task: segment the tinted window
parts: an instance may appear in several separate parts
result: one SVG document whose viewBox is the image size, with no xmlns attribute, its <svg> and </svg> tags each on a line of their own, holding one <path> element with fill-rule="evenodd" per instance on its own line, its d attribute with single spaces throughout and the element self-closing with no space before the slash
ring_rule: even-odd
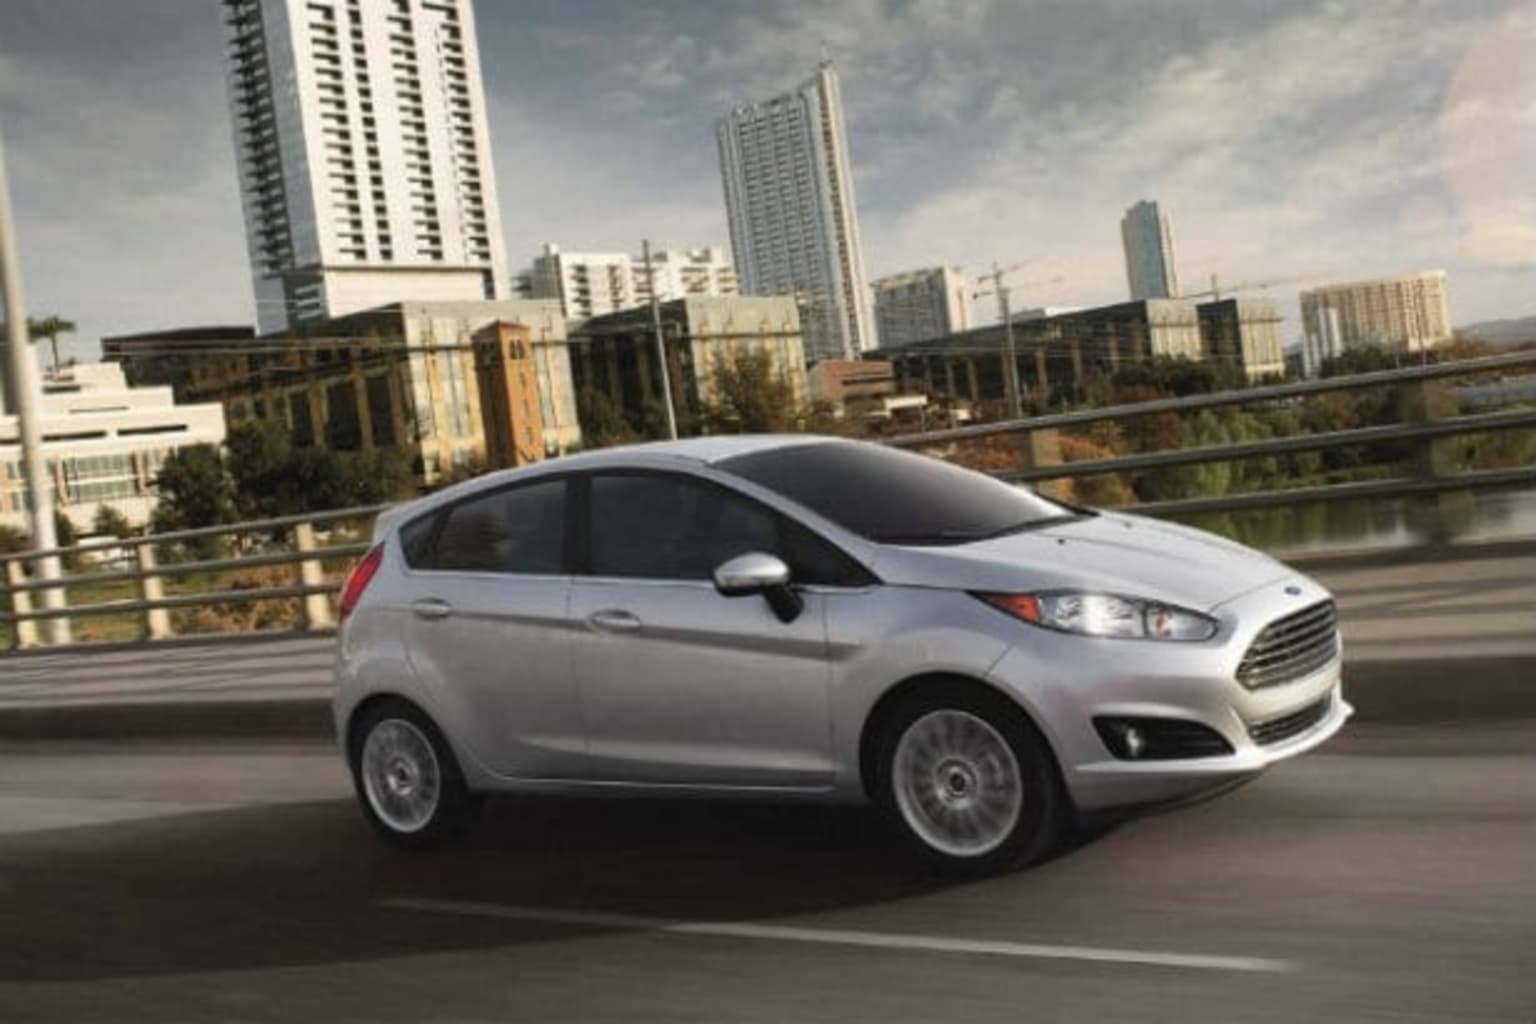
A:
<svg viewBox="0 0 1536 1024">
<path fill-rule="evenodd" d="M 939 460 L 883 446 L 845 442 L 815 442 L 760 451 L 721 461 L 716 467 L 775 491 L 859 535 L 878 542 L 918 544 L 960 543 L 1082 515 L 1030 492 Z"/>
<path fill-rule="evenodd" d="M 710 484 L 680 476 L 607 474 L 594 477 L 591 484 L 591 570 L 595 575 L 659 579 L 711 579 L 715 568 L 732 557 L 752 551 L 774 554 L 786 561 L 796 582 L 855 586 L 868 582 L 868 574 L 831 545 L 752 500 Z"/>
<path fill-rule="evenodd" d="M 402 546 L 412 567 L 451 571 L 551 574 L 563 572 L 565 481 L 559 480 L 488 492 L 456 503 L 440 514 L 411 524 L 402 531 Z M 430 537 L 423 537 L 421 523 L 430 523 Z"/>
</svg>

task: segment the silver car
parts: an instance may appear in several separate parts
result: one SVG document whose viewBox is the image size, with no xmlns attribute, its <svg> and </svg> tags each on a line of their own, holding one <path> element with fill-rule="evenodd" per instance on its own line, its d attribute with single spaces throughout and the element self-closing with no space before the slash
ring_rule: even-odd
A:
<svg viewBox="0 0 1536 1024">
<path fill-rule="evenodd" d="M 1333 602 L 1322 586 L 1264 555 L 1190 527 L 1068 506 L 936 459 L 876 445 L 799 435 L 707 438 L 599 451 L 482 477 L 387 512 L 343 592 L 335 720 L 365 816 L 387 838 L 413 846 L 464 831 L 486 795 L 504 792 L 627 792 L 772 795 L 875 802 L 915 853 L 947 872 L 979 876 L 1045 855 L 1077 813 L 1184 799 L 1239 782 L 1334 735 L 1352 712 L 1340 690 L 1341 647 Z"/>
</svg>

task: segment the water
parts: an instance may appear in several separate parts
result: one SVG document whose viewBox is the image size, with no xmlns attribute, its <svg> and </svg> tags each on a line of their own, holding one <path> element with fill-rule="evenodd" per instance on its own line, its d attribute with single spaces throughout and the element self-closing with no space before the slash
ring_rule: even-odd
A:
<svg viewBox="0 0 1536 1024">
<path fill-rule="evenodd" d="M 1306 504 L 1293 507 L 1182 517 L 1186 522 L 1276 554 L 1291 555 L 1338 550 L 1406 547 L 1438 540 L 1462 542 L 1536 538 L 1536 488 L 1505 491 L 1455 492 L 1432 496 Z"/>
</svg>

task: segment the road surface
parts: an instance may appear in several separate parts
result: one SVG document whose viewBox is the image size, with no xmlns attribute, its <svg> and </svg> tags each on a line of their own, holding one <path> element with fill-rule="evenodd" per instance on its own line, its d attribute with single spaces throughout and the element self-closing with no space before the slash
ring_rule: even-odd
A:
<svg viewBox="0 0 1536 1024">
<path fill-rule="evenodd" d="M 1435 727 L 1356 726 L 1322 751 L 1280 767 L 1247 788 L 1193 808 L 1122 824 L 1033 871 L 971 885 L 946 885 L 906 872 L 869 814 L 821 808 L 640 801 L 517 800 L 495 804 L 475 837 L 445 852 L 414 856 L 381 845 L 360 822 L 338 761 L 323 744 L 7 744 L 0 760 L 0 1021 L 39 1021 L 950 1021 L 1530 1021 L 1536 1018 L 1536 722 Z"/>
</svg>

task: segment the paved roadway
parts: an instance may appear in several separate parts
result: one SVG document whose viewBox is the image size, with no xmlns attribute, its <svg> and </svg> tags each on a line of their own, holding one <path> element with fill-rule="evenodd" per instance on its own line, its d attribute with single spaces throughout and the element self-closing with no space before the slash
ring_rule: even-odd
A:
<svg viewBox="0 0 1536 1024">
<path fill-rule="evenodd" d="M 354 811 L 338 761 L 321 744 L 13 744 L 0 749 L 0 1021 L 43 1021 L 946 1021 L 1533 1021 L 1536 1004 L 1536 722 L 1444 729 L 1368 725 L 1230 795 L 1189 809 L 1121 824 L 1031 872 L 964 886 L 941 885 L 903 870 L 869 815 L 855 811 L 701 803 L 526 800 L 494 804 L 482 830 L 464 844 L 430 856 L 397 852 L 374 839 Z"/>
</svg>

